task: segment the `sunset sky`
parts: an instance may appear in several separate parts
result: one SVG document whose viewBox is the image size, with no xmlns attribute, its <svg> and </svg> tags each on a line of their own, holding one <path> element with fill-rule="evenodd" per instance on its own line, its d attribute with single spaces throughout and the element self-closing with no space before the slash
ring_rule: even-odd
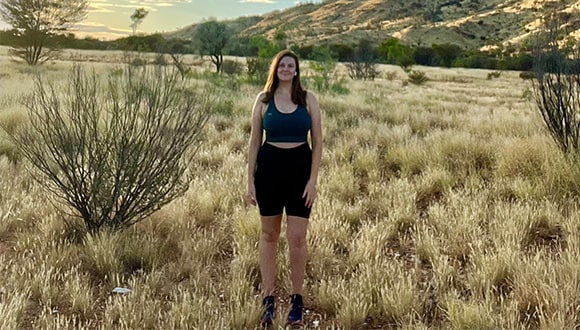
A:
<svg viewBox="0 0 580 330">
<path fill-rule="evenodd" d="M 79 24 L 77 36 L 82 37 L 88 35 L 103 39 L 111 39 L 130 34 L 132 30 L 130 26 L 132 22 L 130 16 L 137 9 L 143 7 L 150 13 L 139 27 L 139 32 L 149 33 L 173 31 L 204 19 L 214 17 L 218 19 L 226 19 L 265 13 L 294 6 L 300 2 L 293 0 L 147 0 L 143 1 L 127 0 L 91 0 L 87 19 Z M 6 24 L 0 22 L 0 29 L 9 28 Z M 320 2 L 318 1 L 301 1 L 303 2 Z"/>
</svg>

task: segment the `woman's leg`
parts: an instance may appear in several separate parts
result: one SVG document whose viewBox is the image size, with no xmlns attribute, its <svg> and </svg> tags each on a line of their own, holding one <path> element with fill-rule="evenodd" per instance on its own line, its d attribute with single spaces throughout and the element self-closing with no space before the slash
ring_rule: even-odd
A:
<svg viewBox="0 0 580 330">
<path fill-rule="evenodd" d="M 261 216 L 261 233 L 259 246 L 260 254 L 260 268 L 262 280 L 263 292 L 263 296 L 268 296 L 273 295 L 276 275 L 276 260 L 278 239 L 280 235 L 282 215 L 277 215 L 273 216 Z"/>
<path fill-rule="evenodd" d="M 307 235 L 308 219 L 302 217 L 287 215 L 287 238 L 289 247 L 290 263 L 292 287 L 292 294 L 298 294 L 302 295 L 307 257 L 307 248 L 306 239 Z"/>
</svg>

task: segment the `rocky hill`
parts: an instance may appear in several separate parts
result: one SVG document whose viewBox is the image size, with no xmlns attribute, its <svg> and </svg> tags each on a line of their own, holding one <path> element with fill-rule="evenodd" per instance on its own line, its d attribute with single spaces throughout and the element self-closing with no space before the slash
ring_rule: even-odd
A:
<svg viewBox="0 0 580 330">
<path fill-rule="evenodd" d="M 364 38 L 379 42 L 392 36 L 401 39 L 405 44 L 429 46 L 433 44 L 452 43 L 471 49 L 483 49 L 500 43 L 516 45 L 541 26 L 540 16 L 547 11 L 570 15 L 571 19 L 569 23 L 575 37 L 580 39 L 580 0 L 335 0 L 318 3 L 303 3 L 282 11 L 275 11 L 258 17 L 244 17 L 229 22 L 235 29 L 238 34 L 243 36 L 264 35 L 272 38 L 278 33 L 283 32 L 286 36 L 289 44 L 303 45 L 332 43 L 341 44 L 354 44 L 359 40 Z M 191 35 L 194 25 L 173 33 L 174 36 Z"/>
</svg>

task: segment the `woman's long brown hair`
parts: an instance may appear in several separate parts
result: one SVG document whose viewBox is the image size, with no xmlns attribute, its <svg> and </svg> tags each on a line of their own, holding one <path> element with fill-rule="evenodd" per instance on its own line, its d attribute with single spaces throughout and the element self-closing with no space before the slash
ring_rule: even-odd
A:
<svg viewBox="0 0 580 330">
<path fill-rule="evenodd" d="M 290 57 L 294 59 L 296 64 L 296 76 L 293 77 L 291 91 L 291 96 L 292 102 L 299 105 L 306 106 L 306 92 L 303 88 L 300 81 L 300 70 L 298 56 L 290 50 L 283 50 L 274 57 L 270 66 L 268 78 L 265 85 L 264 90 L 266 94 L 263 100 L 264 103 L 268 103 L 273 97 L 275 92 L 279 85 L 279 79 L 277 73 L 279 63 L 283 57 Z"/>
</svg>

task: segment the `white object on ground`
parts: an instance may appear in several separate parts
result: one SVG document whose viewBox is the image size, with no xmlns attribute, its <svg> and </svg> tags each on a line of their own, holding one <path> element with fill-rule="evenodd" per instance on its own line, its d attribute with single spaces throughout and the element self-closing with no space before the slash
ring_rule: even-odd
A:
<svg viewBox="0 0 580 330">
<path fill-rule="evenodd" d="M 131 292 L 131 290 L 126 288 L 117 287 L 112 290 L 113 293 L 124 294 Z"/>
</svg>

